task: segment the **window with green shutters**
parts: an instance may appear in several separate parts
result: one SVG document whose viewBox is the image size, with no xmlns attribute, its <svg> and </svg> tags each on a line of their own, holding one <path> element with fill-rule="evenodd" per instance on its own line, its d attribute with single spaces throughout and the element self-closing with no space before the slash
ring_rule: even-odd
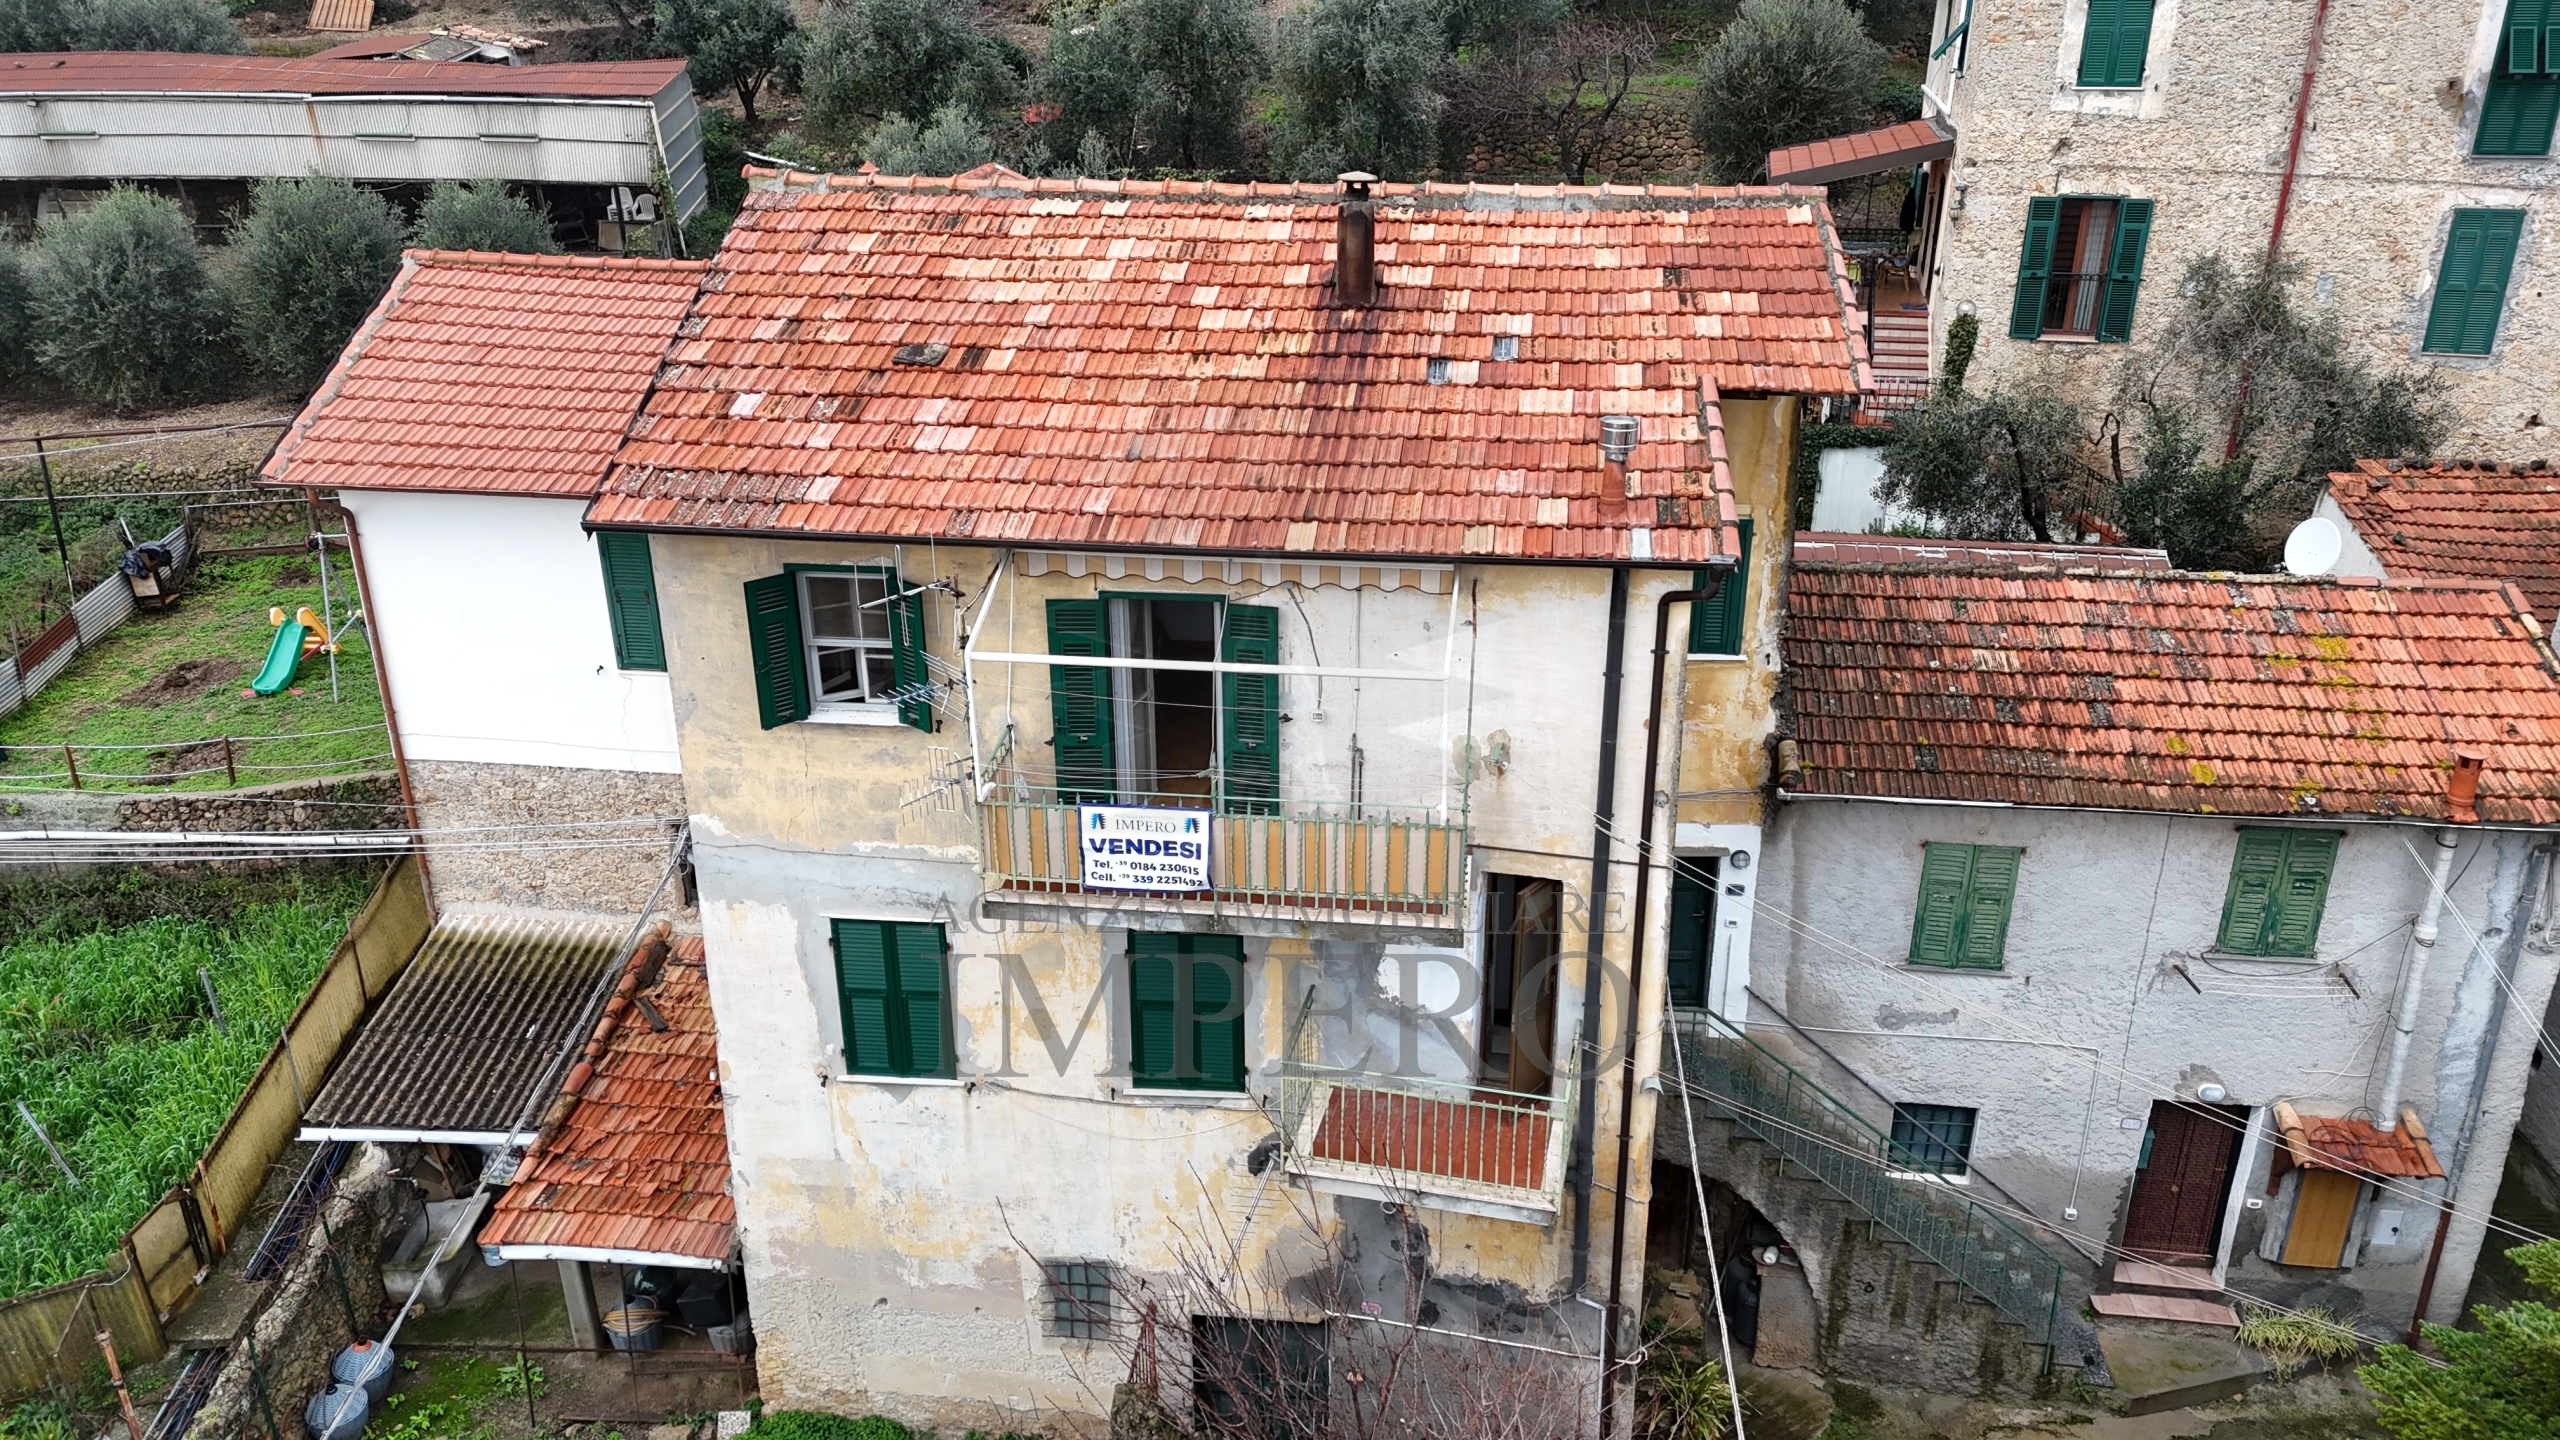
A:
<svg viewBox="0 0 2560 1440">
<path fill-rule="evenodd" d="M 2141 85 L 2153 22 L 2154 0 L 2089 0 L 2077 81 L 2083 88 L 2134 88 Z"/>
<path fill-rule="evenodd" d="M 2483 157 L 2548 155 L 2560 113 L 2560 0 L 2509 0 L 2483 101 L 2472 153 Z"/>
<path fill-rule="evenodd" d="M 1739 519 L 1740 559 L 1713 600 L 1691 605 L 1689 654 L 1695 655 L 1740 656 L 1747 618 L 1748 586 L 1753 530 L 1751 518 Z M 1702 570 L 1695 573 L 1692 586 L 1701 590 L 1708 586 L 1710 573 Z"/>
<path fill-rule="evenodd" d="M 656 593 L 650 539 L 646 534 L 623 532 L 599 532 L 595 538 L 602 566 L 617 665 L 624 670 L 662 670 L 666 668 L 664 645 Z"/>
<path fill-rule="evenodd" d="M 2153 221 L 2154 203 L 2148 199 L 2100 196 L 2031 196 L 2008 329 L 2012 338 L 2084 337 L 2108 344 L 2129 341 Z"/>
<path fill-rule="evenodd" d="M 1274 814 L 1277 809 L 1280 681 L 1277 675 L 1224 675 L 1222 776 L 1226 811 L 1238 814 Z M 1227 604 L 1222 615 L 1223 658 L 1227 663 L 1279 664 L 1279 611 L 1273 607 Z"/>
<path fill-rule="evenodd" d="M 750 580 L 744 587 L 750 651 L 763 729 L 807 719 L 817 707 L 892 707 L 899 723 L 930 733 L 934 728 L 923 597 L 887 566 L 789 566 L 783 574 Z"/>
<path fill-rule="evenodd" d="M 929 923 L 839 919 L 832 922 L 831 940 L 837 970 L 846 1069 L 850 1074 L 945 1078 L 953 1073 L 946 938 L 942 925 Z"/>
<path fill-rule="evenodd" d="M 1117 767 L 1112 728 L 1113 670 L 1103 667 L 1053 665 L 1050 672 L 1056 784 L 1064 803 L 1107 803 L 1114 799 Z M 1050 654 L 1063 656 L 1108 657 L 1109 651 L 1107 601 L 1096 599 L 1049 599 L 1046 609 Z"/>
<path fill-rule="evenodd" d="M 1129 938 L 1131 1068 L 1135 1087 L 1190 1090 L 1241 1091 L 1245 1089 L 1242 941 L 1232 936 L 1132 932 Z"/>
<path fill-rule="evenodd" d="M 1213 690 L 1204 675 L 1193 699 L 1175 698 L 1167 673 L 1065 663 L 1050 666 L 1053 748 L 1059 796 L 1064 803 L 1161 803 L 1165 795 L 1206 797 L 1212 765 L 1222 806 L 1229 814 L 1276 814 L 1279 786 L 1281 677 L 1257 674 L 1220 675 Z M 1045 602 L 1050 655 L 1101 658 L 1120 655 L 1264 665 L 1280 664 L 1280 610 L 1181 595 L 1107 595 Z M 1189 654 L 1152 649 L 1147 639 L 1167 612 L 1191 612 L 1199 649 Z M 1159 769 L 1173 752 L 1189 757 L 1173 769 Z"/>
<path fill-rule="evenodd" d="M 2429 353 L 2480 355 L 2492 353 L 2526 212 L 2509 209 L 2460 209 L 2453 213 L 2422 348 Z"/>
<path fill-rule="evenodd" d="M 1925 845 L 1922 875 L 1909 957 L 1911 964 L 1949 968 L 1998 969 L 2004 965 L 2005 940 L 2023 852 L 2019 848 L 1930 842 Z"/>
<path fill-rule="evenodd" d="M 2313 958 L 2320 924 L 2341 832 L 2252 826 L 2240 831 L 2216 948 L 2228 954 L 2263 957 Z"/>
</svg>

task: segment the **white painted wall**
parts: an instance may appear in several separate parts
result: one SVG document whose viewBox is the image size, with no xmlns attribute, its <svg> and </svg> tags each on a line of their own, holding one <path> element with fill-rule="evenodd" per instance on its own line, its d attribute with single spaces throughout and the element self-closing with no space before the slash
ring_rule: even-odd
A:
<svg viewBox="0 0 2560 1440">
<path fill-rule="evenodd" d="M 407 757 L 414 760 L 577 767 L 668 773 L 680 771 L 668 676 L 616 668 L 598 554 L 580 524 L 585 500 L 347 490 L 341 497 L 356 516 L 376 628 Z"/>
</svg>

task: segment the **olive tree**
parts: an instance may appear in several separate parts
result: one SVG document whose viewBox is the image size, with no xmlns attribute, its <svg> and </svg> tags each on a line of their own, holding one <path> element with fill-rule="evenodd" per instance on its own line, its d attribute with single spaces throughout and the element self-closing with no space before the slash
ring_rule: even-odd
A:
<svg viewBox="0 0 2560 1440">
<path fill-rule="evenodd" d="M 490 179 L 464 182 L 436 181 L 419 211 L 413 234 L 414 244 L 429 249 L 551 254 L 561 252 L 548 220 L 527 201 L 509 193 L 504 183 Z"/>
<path fill-rule="evenodd" d="M 290 385 L 308 385 L 326 372 L 397 270 L 406 230 L 383 197 L 339 177 L 313 176 L 257 182 L 249 215 L 235 233 L 235 307 L 241 336 L 254 363 L 271 378 Z"/>
<path fill-rule="evenodd" d="M 219 299 L 195 245 L 187 217 L 175 202 L 134 187 L 118 186 L 86 211 L 46 220 L 23 257 L 28 298 L 26 311 L 35 362 L 44 372 L 88 397 L 121 408 L 186 392 L 205 374 L 208 344 L 219 323 Z"/>
<path fill-rule="evenodd" d="M 659 43 L 686 57 L 690 76 L 697 90 L 728 90 L 737 95 L 745 123 L 752 128 L 757 122 L 756 101 L 769 82 L 788 79 L 798 67 L 802 41 L 793 10 L 786 0 L 654 0 L 654 34 Z"/>
<path fill-rule="evenodd" d="M 1253 85 L 1267 69 L 1270 56 L 1259 8 L 1252 0 L 1119 0 L 1104 7 L 1065 5 L 1053 14 L 1048 52 L 1033 89 L 1046 106 L 1042 143 L 1063 159 L 1079 151 L 1086 136 L 1093 136 L 1109 151 L 1114 169 L 1225 172 L 1240 164 Z"/>
<path fill-rule="evenodd" d="M 1282 98 L 1274 158 L 1295 178 L 1322 180 L 1350 170 L 1365 170 L 1391 179 L 1411 176 L 1429 165 L 1437 149 L 1437 126 L 1446 102 L 1438 87 L 1448 60 L 1445 43 L 1446 0 L 1315 0 L 1282 19 L 1277 73 Z"/>
<path fill-rule="evenodd" d="M 921 126 L 894 114 L 875 129 L 863 147 L 864 158 L 886 174 L 944 176 L 957 175 L 995 159 L 995 145 L 987 130 L 967 106 L 956 101 L 943 105 Z"/>
<path fill-rule="evenodd" d="M 807 35 L 800 66 L 800 85 L 812 124 L 840 133 L 853 132 L 889 116 L 927 116 L 954 99 L 983 114 L 1006 105 L 1018 89 L 1023 57 L 995 31 L 991 17 L 971 0 L 836 0 L 822 6 Z"/>
<path fill-rule="evenodd" d="M 1863 128 L 1870 118 L 1886 73 L 1887 54 L 1841 0 L 1746 0 L 1734 19 L 1701 58 L 1690 126 L 1717 178 L 1730 184 L 1764 180 L 1770 151 Z"/>
<path fill-rule="evenodd" d="M 0 52 L 117 51 L 164 51 L 237 54 L 247 48 L 226 7 L 212 0 L 0 0 Z"/>
</svg>

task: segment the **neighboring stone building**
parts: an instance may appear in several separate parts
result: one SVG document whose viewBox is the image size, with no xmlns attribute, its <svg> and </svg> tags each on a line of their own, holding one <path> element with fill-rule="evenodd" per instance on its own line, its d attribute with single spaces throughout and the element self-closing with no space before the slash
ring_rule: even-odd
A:
<svg viewBox="0 0 2560 1440">
<path fill-rule="evenodd" d="M 1751 932 L 1795 424 L 1807 397 L 1849 398 L 1861 378 L 1826 212 L 1770 191 L 1341 187 L 1034 180 L 991 168 L 952 180 L 767 176 L 740 216 L 588 520 L 601 538 L 646 541 L 657 587 L 622 623 L 663 637 L 693 832 L 739 1225 L 767 1401 L 994 1431 L 1100 1418 L 1125 1380 L 1170 1405 L 1386 1404 L 1526 1405 L 1510 1433 L 1582 1433 L 1608 1358 L 1632 1352 L 1649 1190 L 1656 1024 L 1667 999 L 1698 1004 Z M 1693 658 L 1653 669 L 1656 623 Z M 1710 576 L 1713 602 L 1665 601 Z"/>
<path fill-rule="evenodd" d="M 2376 1338 L 2401 1336 L 2417 1308 L 2448 1324 L 2460 1310 L 2523 1098 L 2556 965 L 2546 926 L 2560 810 L 2560 693 L 2551 652 L 2512 587 L 2481 581 L 2300 580 L 2034 568 L 1799 565 L 1790 580 L 1786 646 L 1792 725 L 1761 877 L 1747 1000 L 1693 1033 L 1789 1060 L 1912 1171 L 1941 1177 L 1940 1193 L 2002 1217 L 2033 1241 L 2015 1254 L 2059 1258 L 2066 1310 L 2095 1290 L 2101 1335 L 2118 1314 L 2223 1321 L 2236 1295 L 2327 1306 Z M 1867 1261 L 1833 1256 L 1854 1237 L 1820 1227 L 1787 1237 L 1818 1274 Z"/>
<path fill-rule="evenodd" d="M 440 910 L 514 908 L 627 915 L 642 905 L 664 869 L 670 830 L 686 813 L 665 660 L 654 640 L 615 629 L 609 587 L 645 597 L 651 584 L 645 544 L 586 535 L 579 523 L 705 272 L 700 262 L 413 252 L 261 471 L 265 484 L 335 493 L 346 517 L 405 787 L 427 829 L 430 881 Z"/>
<path fill-rule="evenodd" d="M 2275 252 L 2305 270 L 2299 294 L 2310 313 L 2335 317 L 2361 357 L 2442 375 L 2461 414 L 2451 453 L 2516 461 L 2548 453 L 2560 308 L 2545 247 L 2560 235 L 2549 198 L 2560 169 L 2549 155 L 2560 90 L 2560 18 L 2543 0 L 2462 0 L 2462 4 L 2182 5 L 2173 0 L 2047 0 L 2016 7 L 1943 0 L 1926 80 L 1931 124 L 1882 144 L 1829 143 L 1774 156 L 1773 179 L 1812 184 L 1860 173 L 1921 166 L 1927 189 L 1908 245 L 1937 356 L 1950 320 L 1969 309 L 1982 317 L 1976 382 L 2042 367 L 2082 373 L 2153 332 L 2191 260 L 2214 253 L 2252 274 Z"/>
</svg>

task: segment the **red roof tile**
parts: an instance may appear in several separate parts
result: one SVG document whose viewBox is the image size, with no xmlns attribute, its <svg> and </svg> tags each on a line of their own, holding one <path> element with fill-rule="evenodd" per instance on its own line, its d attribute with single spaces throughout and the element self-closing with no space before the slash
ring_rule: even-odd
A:
<svg viewBox="0 0 2560 1440">
<path fill-rule="evenodd" d="M 1991 565 L 2106 570 L 2165 570 L 2170 567 L 2166 550 L 2119 546 L 1934 539 L 1859 533 L 1802 531 L 1792 539 L 1792 557 L 1799 563 L 1857 563 L 1977 566 Z"/>
<path fill-rule="evenodd" d="M 2422 1125 L 2411 1110 L 2403 1108 L 2399 1126 L 2384 1132 L 2375 1122 L 2359 1118 L 2300 1115 L 2288 1102 L 2279 1102 L 2273 1107 L 2286 1150 L 2283 1157 L 2295 1165 L 2371 1176 L 2420 1179 L 2444 1178 L 2445 1174 Z"/>
<path fill-rule="evenodd" d="M 999 171 L 957 181 L 837 177 L 751 195 L 591 516 L 598 524 L 657 529 L 734 529 L 1105 547 L 1693 562 L 1716 552 L 1730 486 L 1720 447 L 1719 391 L 1850 394 L 1860 385 L 1847 282 L 1820 202 L 1779 190 L 1381 187 L 1376 239 L 1385 303 L 1354 311 L 1330 303 L 1336 187 L 1035 180 Z M 1604 477 L 1598 445 L 1602 414 L 1637 416 L 1636 496 Z M 1518 339 L 1517 359 L 1493 358 L 1501 337 Z"/>
<path fill-rule="evenodd" d="M 2179 574 L 2078 575 L 1986 570 L 1799 566 L 1789 581 L 1786 662 L 1804 768 L 1798 793 L 1966 800 L 2198 813 L 2446 817 L 2445 772 L 2458 748 L 2488 757 L 2477 809 L 2484 822 L 2560 824 L 2560 694 L 2550 654 L 2512 587 L 2476 582 L 2390 583 Z"/>
<path fill-rule="evenodd" d="M 2330 495 L 2393 578 L 2470 578 L 2512 581 L 2526 595 L 2536 614 L 2547 619 L 2560 611 L 2560 471 L 2536 462 L 2534 466 L 2475 466 L 2440 460 L 2420 468 L 2367 459 L 2357 471 L 2331 475 Z"/>
<path fill-rule="evenodd" d="M 201 93 L 306 95 L 337 94 L 452 94 L 593 99 L 654 97 L 684 75 L 684 60 L 593 62 L 514 66 L 469 62 L 388 61 L 362 58 L 227 56 L 158 52 L 0 53 L 0 94 Z"/>
<path fill-rule="evenodd" d="M 1954 139 L 1925 118 L 1876 129 L 1821 140 L 1770 152 L 1767 172 L 1773 183 L 1807 185 L 1908 167 L 1953 155 Z"/>
<path fill-rule="evenodd" d="M 702 278 L 705 262 L 410 251 L 400 272 L 264 467 L 262 479 L 297 486 L 473 491 L 517 495 L 587 496 L 594 492 Z"/>
<path fill-rule="evenodd" d="M 483 1245 L 577 1249 L 640 1256 L 687 1256 L 710 1264 L 729 1261 L 735 1245 L 735 1206 L 727 1191 L 729 1161 L 716 1067 L 716 1033 L 705 979 L 703 943 L 698 936 L 676 939 L 656 988 L 638 991 L 668 1024 L 656 1032 L 634 1002 L 607 1013 L 611 1031 L 601 1058 L 570 1073 L 573 1081 L 586 1071 L 574 1111 L 531 1150 L 478 1238 Z"/>
</svg>

